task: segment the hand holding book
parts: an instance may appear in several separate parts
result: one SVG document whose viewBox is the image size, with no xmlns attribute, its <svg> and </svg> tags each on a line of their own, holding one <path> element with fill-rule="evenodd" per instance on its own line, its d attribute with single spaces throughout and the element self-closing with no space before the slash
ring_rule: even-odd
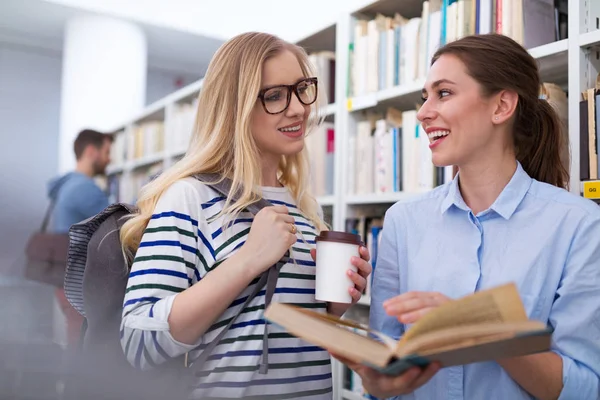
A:
<svg viewBox="0 0 600 400">
<path fill-rule="evenodd" d="M 357 363 L 338 355 L 329 353 L 335 358 L 356 372 L 361 378 L 362 385 L 366 392 L 378 398 L 387 398 L 411 393 L 426 383 L 438 372 L 441 367 L 440 363 L 434 362 L 424 368 L 418 367 L 413 367 L 407 370 L 398 376 L 391 376 L 380 372 L 367 366 Z"/>
<path fill-rule="evenodd" d="M 456 300 L 448 301 L 434 308 L 428 306 L 433 300 L 424 300 L 421 294 L 413 304 L 425 304 L 428 311 L 419 317 L 418 321 L 408 329 L 398 341 L 347 320 L 286 304 L 272 303 L 265 312 L 265 318 L 282 327 L 292 334 L 324 348 L 350 362 L 371 367 L 384 374 L 398 376 L 415 366 L 422 367 L 438 362 L 443 366 L 459 365 L 549 351 L 552 330 L 540 321 L 529 321 L 515 284 L 508 284 L 479 292 Z M 435 301 L 442 301 L 442 297 L 434 295 Z"/>
<path fill-rule="evenodd" d="M 402 323 L 409 324 L 417 322 L 423 316 L 428 312 L 452 300 L 439 292 L 419 292 L 411 291 L 392 298 L 382 303 L 387 315 L 394 316 Z"/>
</svg>

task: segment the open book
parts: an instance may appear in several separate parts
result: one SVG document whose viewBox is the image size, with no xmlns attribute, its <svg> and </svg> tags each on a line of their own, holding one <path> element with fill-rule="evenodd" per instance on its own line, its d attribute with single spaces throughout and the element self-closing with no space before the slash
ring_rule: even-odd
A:
<svg viewBox="0 0 600 400">
<path fill-rule="evenodd" d="M 552 330 L 543 323 L 528 319 L 515 284 L 507 284 L 451 301 L 429 312 L 407 330 L 399 341 L 347 320 L 286 304 L 272 303 L 265 312 L 265 318 L 271 322 L 282 327 L 292 334 L 352 361 L 364 364 L 390 375 L 398 374 L 415 365 L 423 366 L 437 360 L 444 366 L 458 365 L 541 352 L 549 350 Z"/>
</svg>

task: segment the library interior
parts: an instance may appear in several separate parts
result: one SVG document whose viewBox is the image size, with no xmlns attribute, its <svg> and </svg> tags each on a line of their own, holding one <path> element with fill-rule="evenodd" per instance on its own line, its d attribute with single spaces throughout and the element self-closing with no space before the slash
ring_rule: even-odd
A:
<svg viewBox="0 0 600 400">
<path fill-rule="evenodd" d="M 600 399 L 600 237 L 600 177 L 600 0 L 308 0 L 298 3 L 270 0 L 195 2 L 184 0 L 0 0 L 0 114 L 1 128 L 0 294 L 0 399 L 23 400 L 237 398 L 268 399 L 475 399 L 497 379 L 497 394 L 486 398 Z M 560 381 L 556 398 L 551 384 L 523 383 L 518 366 L 491 361 L 443 366 L 423 387 L 387 392 L 376 388 L 400 384 L 398 374 L 368 370 L 263 315 L 270 302 L 288 303 L 339 317 L 355 335 L 367 335 L 367 328 L 399 339 L 411 324 L 384 313 L 387 299 L 418 290 L 437 292 L 454 299 L 510 281 L 517 285 L 527 318 L 539 320 L 555 332 L 545 352 L 560 372 L 536 371 L 540 382 Z M 327 279 L 352 281 L 348 303 L 318 300 L 334 285 L 319 287 L 319 260 L 313 249 L 331 242 L 349 245 L 352 236 L 360 241 L 351 273 Z M 168 373 L 159 367 L 181 357 L 206 361 L 203 371 L 196 369 L 190 393 L 163 393 Z M 493 100 L 465 107 L 467 88 L 461 79 L 495 89 L 490 96 L 518 116 L 504 124 L 484 116 Z M 511 72 L 530 59 L 536 64 L 537 100 L 550 106 L 554 120 L 543 120 L 522 101 L 529 81 Z M 97 340 L 108 325 L 94 326 L 94 313 L 116 311 L 113 348 L 98 346 L 87 359 L 82 354 L 86 339 Z M 502 145 L 502 132 L 530 123 L 509 145 L 513 168 L 507 180 L 491 149 Z M 97 360 L 108 363 L 113 349 L 138 372 L 86 371 Z M 486 50 L 515 58 L 486 72 Z M 495 179 L 469 188 L 466 179 L 478 162 L 483 176 Z M 475 211 L 476 190 L 488 186 L 494 199 Z M 252 211 L 250 205 L 262 196 L 270 201 L 268 210 Z M 138 216 L 107 227 L 105 222 L 130 213 Z M 116 270 L 121 280 L 110 288 L 107 277 Z M 199 174 L 216 174 L 226 188 Z M 538 123 L 518 119 L 524 112 Z M 271 271 L 280 273 L 271 289 Z M 320 260 L 336 260 L 344 250 Z M 110 243 L 119 251 L 99 250 Z M 584 309 L 579 319 L 567 314 Z"/>
</svg>

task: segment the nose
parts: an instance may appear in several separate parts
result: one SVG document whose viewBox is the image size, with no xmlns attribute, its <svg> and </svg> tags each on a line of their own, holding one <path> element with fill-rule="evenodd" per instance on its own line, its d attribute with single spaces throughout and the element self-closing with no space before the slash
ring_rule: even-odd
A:
<svg viewBox="0 0 600 400">
<path fill-rule="evenodd" d="M 303 117 L 306 111 L 306 106 L 300 102 L 300 101 L 295 93 L 292 93 L 289 106 L 288 107 L 286 111 L 286 116 L 289 117 L 294 117 L 299 116 Z"/>
<path fill-rule="evenodd" d="M 437 113 L 434 106 L 428 101 L 425 101 L 423 105 L 422 105 L 417 113 L 417 118 L 421 123 L 425 123 L 429 121 L 433 121 L 436 117 Z"/>
</svg>

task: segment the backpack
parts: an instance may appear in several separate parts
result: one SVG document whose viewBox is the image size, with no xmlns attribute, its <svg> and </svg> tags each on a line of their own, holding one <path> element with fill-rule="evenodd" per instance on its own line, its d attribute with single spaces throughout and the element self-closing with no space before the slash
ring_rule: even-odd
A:
<svg viewBox="0 0 600 400">
<path fill-rule="evenodd" d="M 123 302 L 130 268 L 122 252 L 119 232 L 127 216 L 137 211 L 135 206 L 116 202 L 95 216 L 70 227 L 68 258 L 64 282 L 65 294 L 69 302 L 84 318 L 78 355 L 73 358 L 69 375 L 71 398 L 93 398 L 92 393 L 100 391 L 102 399 L 143 399 L 185 399 L 188 395 L 187 384 L 191 384 L 195 378 L 194 371 L 199 369 L 246 306 L 266 286 L 265 302 L 268 307 L 275 289 L 279 271 L 289 254 L 284 255 L 280 261 L 262 274 L 254 290 L 233 318 L 192 364 L 188 363 L 187 354 L 178 359 L 171 360 L 150 371 L 139 371 L 129 364 L 121 347 L 120 330 Z M 235 200 L 237 196 L 230 193 L 231 181 L 216 174 L 202 174 L 194 177 L 223 195 Z M 260 373 L 266 373 L 268 364 L 267 330 L 265 329 Z M 273 205 L 266 200 L 260 199 L 246 208 L 254 215 L 264 207 Z"/>
</svg>

